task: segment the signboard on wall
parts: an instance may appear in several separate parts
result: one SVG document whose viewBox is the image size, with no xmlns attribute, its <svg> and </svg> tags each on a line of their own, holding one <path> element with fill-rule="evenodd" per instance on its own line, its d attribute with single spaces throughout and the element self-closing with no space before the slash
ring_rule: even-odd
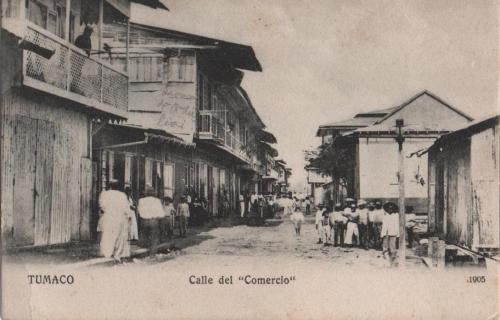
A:
<svg viewBox="0 0 500 320">
<path fill-rule="evenodd" d="M 191 144 L 195 129 L 195 114 L 196 98 L 195 83 L 170 83 L 163 89 L 162 100 L 158 109 L 162 111 L 161 112 L 156 125 L 162 129 L 181 138 Z"/>
</svg>

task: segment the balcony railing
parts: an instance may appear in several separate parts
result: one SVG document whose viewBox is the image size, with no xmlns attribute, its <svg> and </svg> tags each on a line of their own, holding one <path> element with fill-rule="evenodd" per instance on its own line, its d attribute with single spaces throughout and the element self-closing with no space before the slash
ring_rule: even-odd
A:
<svg viewBox="0 0 500 320">
<path fill-rule="evenodd" d="M 228 130 L 224 126 L 224 111 L 200 111 L 198 122 L 198 134 L 200 139 L 205 139 L 214 140 L 228 147 L 231 151 L 233 153 L 248 162 L 250 162 L 250 158 L 242 142 Z"/>
<path fill-rule="evenodd" d="M 128 107 L 128 78 L 127 74 L 115 68 L 109 64 L 97 58 L 87 56 L 84 51 L 44 29 L 24 19 L 21 38 L 32 46 L 50 50 L 54 52 L 50 58 L 46 58 L 40 55 L 34 50 L 24 50 L 23 59 L 23 84 L 39 90 L 63 97 L 111 114 L 125 118 Z M 19 21 L 15 21 L 18 33 L 19 33 Z"/>
</svg>

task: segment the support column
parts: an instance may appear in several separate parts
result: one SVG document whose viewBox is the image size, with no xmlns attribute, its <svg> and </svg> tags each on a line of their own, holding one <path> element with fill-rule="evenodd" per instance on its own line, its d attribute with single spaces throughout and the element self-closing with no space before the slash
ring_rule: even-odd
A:
<svg viewBox="0 0 500 320">
<path fill-rule="evenodd" d="M 405 202 L 404 169 L 404 157 L 405 159 L 403 148 L 404 138 L 402 134 L 402 128 L 404 125 L 403 119 L 396 119 L 396 126 L 398 129 L 398 135 L 396 139 L 398 143 L 398 160 L 399 192 L 399 198 L 398 202 L 399 210 L 399 231 L 400 235 L 399 240 L 399 267 L 403 268 L 405 267 L 406 253 L 406 231 L 405 208 Z"/>
</svg>

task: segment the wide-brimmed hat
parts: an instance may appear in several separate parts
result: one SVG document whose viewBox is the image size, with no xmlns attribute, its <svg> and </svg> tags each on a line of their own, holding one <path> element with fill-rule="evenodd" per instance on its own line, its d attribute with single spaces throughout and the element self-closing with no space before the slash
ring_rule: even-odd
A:
<svg viewBox="0 0 500 320">
<path fill-rule="evenodd" d="M 335 208 L 341 208 L 342 207 L 341 203 L 336 203 L 335 206 Z"/>
<path fill-rule="evenodd" d="M 399 212 L 399 206 L 392 202 L 386 202 L 385 204 L 384 202 L 383 208 L 386 212 L 390 213 L 394 213 Z"/>
<path fill-rule="evenodd" d="M 358 200 L 357 204 L 358 206 L 365 205 L 367 204 L 365 200 L 359 199 L 361 200 Z"/>
<path fill-rule="evenodd" d="M 111 185 L 115 185 L 119 183 L 119 180 L 115 179 L 109 179 L 108 184 Z"/>
<path fill-rule="evenodd" d="M 369 207 L 367 208 L 374 208 L 375 206 L 376 205 L 372 202 L 369 202 L 367 206 Z"/>
</svg>

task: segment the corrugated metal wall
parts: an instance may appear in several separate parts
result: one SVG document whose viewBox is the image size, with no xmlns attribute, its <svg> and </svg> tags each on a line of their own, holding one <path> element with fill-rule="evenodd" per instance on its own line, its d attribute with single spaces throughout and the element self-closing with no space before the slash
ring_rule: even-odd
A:
<svg viewBox="0 0 500 320">
<path fill-rule="evenodd" d="M 80 239 L 81 208 L 82 192 L 88 193 L 88 188 L 81 189 L 81 157 L 87 157 L 88 147 L 88 117 L 83 113 L 70 109 L 78 107 L 51 96 L 13 87 L 2 94 L 2 144 L 1 157 L 3 174 L 1 190 L 2 194 L 2 237 L 9 240 L 8 246 L 54 244 Z M 83 202 L 92 197 L 85 194 Z M 91 171 L 87 178 L 91 179 Z"/>
</svg>

